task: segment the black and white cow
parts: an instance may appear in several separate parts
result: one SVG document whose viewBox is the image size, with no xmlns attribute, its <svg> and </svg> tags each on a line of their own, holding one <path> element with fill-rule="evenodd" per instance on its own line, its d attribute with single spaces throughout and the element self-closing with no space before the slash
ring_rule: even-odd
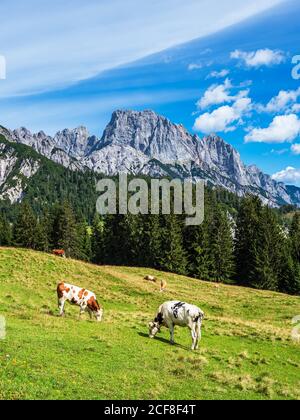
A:
<svg viewBox="0 0 300 420">
<path fill-rule="evenodd" d="M 162 326 L 169 328 L 171 339 L 171 344 L 174 344 L 174 330 L 175 326 L 187 327 L 190 329 L 192 338 L 192 350 L 197 350 L 199 341 L 201 340 L 201 328 L 204 317 L 203 311 L 199 308 L 197 306 L 178 301 L 169 301 L 160 306 L 158 313 L 154 321 L 149 323 L 149 334 L 150 338 L 154 338 L 160 331 Z"/>
</svg>

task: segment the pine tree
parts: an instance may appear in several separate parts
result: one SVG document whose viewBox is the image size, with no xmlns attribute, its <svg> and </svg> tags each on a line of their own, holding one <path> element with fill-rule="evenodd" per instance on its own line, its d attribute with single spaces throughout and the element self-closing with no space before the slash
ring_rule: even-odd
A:
<svg viewBox="0 0 300 420">
<path fill-rule="evenodd" d="M 79 245 L 79 258 L 85 261 L 90 262 L 92 258 L 92 228 L 84 221 L 78 225 L 78 232 L 77 230 L 78 235 Z"/>
<path fill-rule="evenodd" d="M 150 267 L 158 269 L 160 268 L 160 259 L 162 251 L 162 240 L 161 236 L 160 215 L 145 215 L 140 217 L 141 228 L 140 231 L 140 246 L 139 250 L 140 260 L 140 265 L 146 267 Z"/>
<path fill-rule="evenodd" d="M 300 263 L 300 212 L 296 212 L 293 218 L 292 225 L 291 224 L 290 234 L 292 251 L 292 255 L 295 262 Z"/>
<path fill-rule="evenodd" d="M 284 246 L 282 254 L 280 269 L 279 283 L 278 287 L 281 292 L 290 294 L 295 295 L 300 294 L 300 264 L 293 259 L 292 255 L 290 241 L 289 244 Z"/>
<path fill-rule="evenodd" d="M 46 213 L 43 217 L 38 220 L 36 228 L 35 241 L 35 246 L 37 250 L 45 252 L 49 252 L 51 247 L 51 245 L 49 241 L 50 239 L 50 221 L 47 214 Z"/>
<path fill-rule="evenodd" d="M 5 216 L 0 215 L 0 246 L 10 246 L 12 243 L 12 229 L 11 225 L 8 221 Z"/>
<path fill-rule="evenodd" d="M 238 211 L 235 243 L 236 277 L 238 282 L 243 285 L 250 286 L 254 282 L 253 273 L 255 277 L 255 261 L 257 253 L 258 231 L 259 233 L 262 208 L 262 204 L 259 198 L 252 196 L 248 196 L 242 199 L 240 207 Z"/>
<path fill-rule="evenodd" d="M 160 261 L 160 265 L 163 270 L 179 274 L 186 274 L 187 270 L 187 262 L 188 264 L 186 253 L 184 249 L 183 242 L 183 231 L 182 220 L 177 216 L 172 214 L 164 216 L 164 220 L 165 224 L 162 229 L 162 253 Z"/>
<path fill-rule="evenodd" d="M 54 211 L 53 219 L 52 232 L 52 242 L 55 248 L 64 249 L 68 257 L 76 257 L 80 256 L 80 244 L 78 234 L 77 226 L 74 213 L 69 203 L 65 202 L 62 206 L 58 206 Z"/>
<path fill-rule="evenodd" d="M 129 220 L 127 215 L 109 215 L 105 218 L 103 238 L 104 237 L 103 245 L 104 253 L 104 260 L 106 264 L 117 265 L 130 265 L 132 260 L 131 237 L 130 227 Z"/>
<path fill-rule="evenodd" d="M 213 263 L 210 276 L 213 280 L 220 282 L 232 279 L 234 271 L 234 249 L 232 233 L 228 215 L 217 205 L 213 214 L 213 217 L 210 235 L 211 235 L 210 244 L 211 259 Z"/>
<path fill-rule="evenodd" d="M 97 212 L 93 220 L 92 229 L 91 245 L 92 251 L 92 261 L 97 264 L 103 264 L 104 262 L 104 223 L 102 219 L 98 213 Z"/>
<path fill-rule="evenodd" d="M 26 201 L 20 207 L 19 212 L 16 223 L 14 229 L 14 241 L 17 246 L 26 248 L 30 248 L 35 249 L 36 245 L 36 239 L 37 221 L 35 216 L 30 206 Z"/>
<path fill-rule="evenodd" d="M 254 240 L 255 248 L 253 265 L 249 276 L 250 278 L 250 285 L 257 288 L 271 290 L 278 290 L 279 286 L 281 268 L 280 264 L 285 238 L 274 212 L 268 207 L 264 207 L 260 213 L 257 235 Z"/>
</svg>

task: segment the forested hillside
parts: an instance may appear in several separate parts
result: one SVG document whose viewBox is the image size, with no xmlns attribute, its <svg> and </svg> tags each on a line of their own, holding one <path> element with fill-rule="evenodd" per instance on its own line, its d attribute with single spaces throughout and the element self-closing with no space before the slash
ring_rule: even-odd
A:
<svg viewBox="0 0 300 420">
<path fill-rule="evenodd" d="M 235 208 L 217 200 L 218 196 L 216 191 L 206 190 L 205 221 L 201 226 L 187 227 L 183 216 L 171 215 L 146 215 L 132 216 L 112 215 L 101 217 L 94 212 L 92 221 L 84 200 L 73 209 L 70 203 L 66 201 L 38 208 L 27 199 L 12 209 L 12 214 L 8 208 L 1 211 L 0 222 L 0 245 L 23 247 L 49 252 L 55 248 L 63 248 L 68 256 L 100 264 L 147 267 L 195 277 L 202 280 L 231 283 L 262 289 L 280 291 L 292 294 L 300 294 L 300 214 L 296 211 L 289 225 L 284 225 L 282 216 L 270 208 L 263 206 L 258 198 L 250 196 L 240 200 L 239 205 Z"/>
</svg>

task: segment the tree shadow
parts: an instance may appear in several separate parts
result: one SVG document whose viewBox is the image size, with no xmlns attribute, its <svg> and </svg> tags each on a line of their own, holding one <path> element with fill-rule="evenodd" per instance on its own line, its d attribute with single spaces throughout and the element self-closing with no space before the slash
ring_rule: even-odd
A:
<svg viewBox="0 0 300 420">
<path fill-rule="evenodd" d="M 188 348 L 182 345 L 176 343 L 171 345 L 170 340 L 166 339 L 165 338 L 156 336 L 153 340 L 159 341 L 170 346 L 171 347 L 182 348 L 180 349 L 188 350 Z M 138 335 L 149 340 L 150 340 L 149 335 L 145 333 L 139 332 Z"/>
</svg>

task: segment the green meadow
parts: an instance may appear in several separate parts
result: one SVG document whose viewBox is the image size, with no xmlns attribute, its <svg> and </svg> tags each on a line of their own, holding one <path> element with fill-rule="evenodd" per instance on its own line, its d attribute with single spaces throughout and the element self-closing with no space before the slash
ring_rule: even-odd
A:
<svg viewBox="0 0 300 420">
<path fill-rule="evenodd" d="M 6 339 L 0 341 L 0 399 L 234 399 L 300 399 L 300 343 L 291 340 L 292 319 L 300 313 L 300 298 L 276 293 L 202 282 L 189 278 L 148 269 L 104 266 L 96 266 L 72 260 L 65 260 L 46 254 L 25 250 L 0 248 L 0 314 L 6 318 L 7 326 Z M 202 331 L 203 337 L 199 351 L 190 351 L 191 340 L 189 330 L 177 328 L 175 334 L 176 346 L 169 345 L 169 333 L 165 328 L 155 340 L 148 339 L 148 322 L 152 320 L 160 304 L 173 298 L 198 305 L 203 309 L 206 315 Z M 88 315 L 79 321 L 79 308 L 66 305 L 66 318 L 58 318 L 56 286 L 62 280 L 94 291 L 104 307 L 104 319 L 102 323 L 90 321 Z M 164 294 L 160 293 L 158 285 L 145 282 L 142 277 L 150 273 L 168 281 L 168 289 Z"/>
</svg>

